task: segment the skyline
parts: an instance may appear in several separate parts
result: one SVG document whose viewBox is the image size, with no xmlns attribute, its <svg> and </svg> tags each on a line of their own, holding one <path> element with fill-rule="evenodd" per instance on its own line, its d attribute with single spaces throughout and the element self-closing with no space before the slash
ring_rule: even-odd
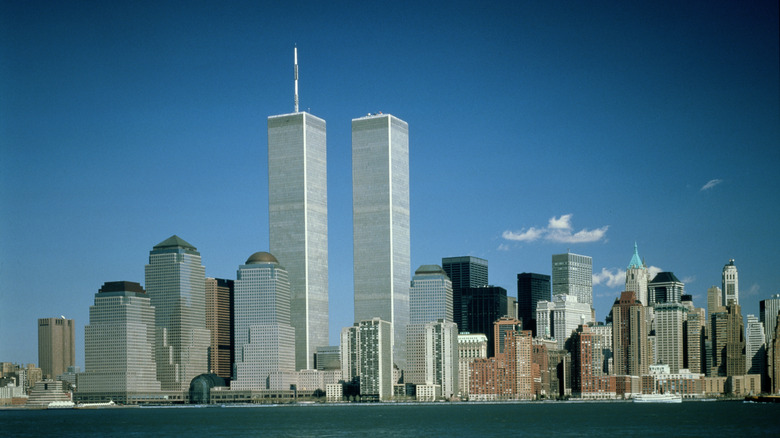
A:
<svg viewBox="0 0 780 438">
<path fill-rule="evenodd" d="M 551 256 L 568 251 L 593 258 L 595 319 L 602 321 L 623 288 L 623 276 L 636 244 L 649 269 L 675 272 L 698 307 L 706 307 L 706 288 L 721 285 L 722 268 L 733 258 L 738 269 L 742 314 L 758 314 L 758 301 L 779 292 L 775 258 L 780 197 L 774 168 L 780 161 L 777 2 L 761 2 L 752 5 L 666 2 L 643 5 L 443 4 L 383 7 L 359 2 L 340 8 L 317 5 L 275 9 L 240 2 L 227 8 L 208 2 L 199 5 L 101 4 L 79 7 L 55 3 L 43 9 L 29 4 L 0 5 L 0 92 L 0 300 L 0 360 L 37 364 L 36 320 L 61 315 L 76 321 L 76 364 L 84 367 L 84 328 L 94 295 L 106 281 L 141 281 L 151 247 L 175 234 L 198 248 L 207 277 L 235 278 L 238 267 L 254 252 L 269 250 L 268 209 L 267 117 L 293 110 L 293 46 L 298 46 L 300 106 L 328 123 L 329 342 L 336 346 L 341 328 L 353 324 L 350 120 L 382 110 L 409 123 L 411 274 L 421 265 L 441 264 L 441 258 L 472 255 L 489 261 L 489 282 L 516 296 L 516 275 L 524 271 L 551 275 Z"/>
</svg>

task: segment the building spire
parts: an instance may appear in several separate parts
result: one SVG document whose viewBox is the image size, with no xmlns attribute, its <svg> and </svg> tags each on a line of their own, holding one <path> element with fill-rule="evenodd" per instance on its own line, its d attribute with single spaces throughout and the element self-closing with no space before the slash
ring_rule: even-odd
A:
<svg viewBox="0 0 780 438">
<path fill-rule="evenodd" d="M 298 86 L 298 72 L 297 49 L 297 44 L 294 48 L 294 107 L 295 113 L 299 112 L 299 107 Z"/>
<path fill-rule="evenodd" d="M 635 268 L 640 268 L 644 265 L 638 253 L 638 247 L 636 242 L 635 241 L 634 248 L 634 253 L 628 266 L 628 269 Z"/>
</svg>

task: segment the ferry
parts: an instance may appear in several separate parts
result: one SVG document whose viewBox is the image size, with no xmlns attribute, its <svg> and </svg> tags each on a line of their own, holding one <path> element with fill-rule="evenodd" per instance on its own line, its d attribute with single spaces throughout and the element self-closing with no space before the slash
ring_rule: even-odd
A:
<svg viewBox="0 0 780 438">
<path fill-rule="evenodd" d="M 682 396 L 679 394 L 639 394 L 634 397 L 633 401 L 637 403 L 682 403 Z"/>
<path fill-rule="evenodd" d="M 89 403 L 82 403 L 77 405 L 76 408 L 79 409 L 89 409 L 109 407 L 113 407 L 117 404 L 111 400 L 109 402 Z"/>
<path fill-rule="evenodd" d="M 71 409 L 75 407 L 75 403 L 71 401 L 51 401 L 47 406 L 48 409 Z"/>
</svg>

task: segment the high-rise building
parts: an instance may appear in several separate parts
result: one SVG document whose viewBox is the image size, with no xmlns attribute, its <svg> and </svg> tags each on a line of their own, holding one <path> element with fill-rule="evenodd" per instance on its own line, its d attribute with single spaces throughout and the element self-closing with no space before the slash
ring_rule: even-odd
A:
<svg viewBox="0 0 780 438">
<path fill-rule="evenodd" d="M 707 317 L 710 318 L 715 313 L 721 310 L 722 305 L 723 307 L 722 298 L 722 292 L 720 288 L 714 285 L 707 289 Z"/>
<path fill-rule="evenodd" d="M 557 295 L 553 294 L 553 301 L 540 301 L 537 305 L 537 310 L 536 317 L 538 336 L 543 339 L 554 339 L 557 343 L 557 349 L 562 350 L 565 346 L 567 340 L 578 326 L 592 322 L 592 313 L 590 304 L 579 302 L 576 296 L 572 295 Z"/>
<path fill-rule="evenodd" d="M 472 362 L 477 359 L 487 359 L 487 348 L 488 340 L 486 334 L 478 334 L 462 333 L 458 335 L 458 341 L 459 361 L 458 365 L 459 371 L 459 376 L 460 396 L 464 397 L 468 397 L 469 393 L 470 377 L 470 367 Z"/>
<path fill-rule="evenodd" d="M 463 326 L 458 328 L 461 332 L 480 333 L 484 333 L 488 338 L 488 357 L 494 356 L 494 344 L 493 323 L 500 318 L 505 315 L 507 297 L 506 289 L 496 286 L 483 286 L 485 287 L 466 288 L 462 289 L 462 301 L 465 312 L 462 318 Z"/>
<path fill-rule="evenodd" d="M 669 366 L 671 373 L 676 374 L 684 365 L 683 323 L 688 309 L 678 302 L 665 302 L 656 304 L 654 308 L 655 320 L 656 346 L 657 355 L 655 359 L 656 364 L 664 364 Z"/>
<path fill-rule="evenodd" d="M 462 290 L 466 288 L 480 287 L 488 285 L 488 261 L 481 258 L 470 256 L 462 256 L 458 257 L 447 257 L 442 259 L 442 267 L 452 281 L 453 295 L 454 320 L 458 326 L 460 331 L 464 331 L 462 318 L 465 311 L 462 302 Z"/>
<path fill-rule="evenodd" d="M 737 376 L 745 374 L 745 349 L 744 326 L 740 306 L 732 302 L 720 311 L 713 314 L 711 320 L 712 366 L 710 376 Z"/>
<path fill-rule="evenodd" d="M 295 346 L 296 369 L 313 369 L 316 347 L 328 345 L 329 316 L 328 311 L 328 243 L 327 196 L 326 121 L 305 112 L 297 111 L 293 113 L 268 117 L 268 171 L 270 250 L 289 274 L 291 293 L 291 322 L 296 331 Z"/>
<path fill-rule="evenodd" d="M 230 379 L 232 375 L 232 368 L 234 361 L 234 327 L 233 323 L 234 315 L 234 280 L 211 278 L 206 278 L 205 290 L 206 294 L 206 325 L 211 334 L 209 352 L 209 371 L 225 379 Z"/>
<path fill-rule="evenodd" d="M 773 294 L 770 298 L 759 301 L 759 317 L 764 326 L 764 330 L 766 334 L 767 345 L 771 345 L 776 331 L 776 323 L 778 314 L 780 314 L 780 294 Z"/>
<path fill-rule="evenodd" d="M 425 330 L 426 324 L 440 320 L 452 323 L 452 288 L 450 280 L 442 268 L 437 265 L 424 265 L 416 270 L 412 280 L 409 294 L 410 320 L 406 333 L 407 337 L 407 368 L 404 374 L 406 383 L 426 384 L 426 343 Z"/>
<path fill-rule="evenodd" d="M 516 332 L 522 331 L 522 326 L 521 322 L 515 318 L 504 316 L 497 320 L 493 324 L 493 336 L 494 348 L 493 350 L 495 355 L 505 354 L 505 343 L 506 333 L 511 331 Z"/>
<path fill-rule="evenodd" d="M 235 343 L 235 379 L 231 383 L 231 389 L 252 390 L 269 389 L 269 377 L 273 374 L 295 373 L 295 329 L 291 326 L 290 287 L 287 272 L 273 255 L 266 252 L 253 253 L 238 270 L 235 285 L 235 316 L 234 321 Z"/>
<path fill-rule="evenodd" d="M 722 305 L 726 306 L 733 300 L 735 304 L 739 304 L 739 297 L 738 274 L 737 268 L 734 264 L 734 259 L 730 259 L 728 264 L 725 265 L 722 272 L 722 292 L 723 296 L 722 301 Z"/>
<path fill-rule="evenodd" d="M 406 328 L 409 320 L 410 254 L 409 165 L 408 124 L 388 113 L 352 119 L 353 228 L 354 276 L 354 321 L 372 320 L 377 317 L 390 323 L 393 340 L 393 358 L 400 369 L 405 369 L 406 363 L 405 356 Z"/>
<path fill-rule="evenodd" d="M 359 321 L 358 326 L 357 345 L 358 349 L 360 385 L 360 396 L 365 397 L 371 397 L 380 400 L 385 400 L 392 397 L 393 380 L 392 339 L 391 323 L 374 318 L 370 320 Z"/>
<path fill-rule="evenodd" d="M 155 310 L 150 304 L 150 299 L 139 283 L 123 281 L 104 283 L 94 298 L 94 305 L 90 307 L 90 322 L 85 328 L 85 372 L 80 374 L 78 382 L 78 395 L 80 400 L 89 402 L 110 401 L 124 404 L 133 403 L 134 395 L 147 396 L 162 389 L 157 377 L 155 357 Z"/>
<path fill-rule="evenodd" d="M 182 391 L 188 389 L 193 378 L 208 371 L 208 349 L 210 341 L 210 335 L 206 327 L 205 306 L 205 269 L 201 263 L 200 254 L 194 246 L 175 235 L 154 246 L 149 256 L 149 263 L 145 267 L 145 282 L 151 305 L 155 308 L 156 346 L 157 375 L 163 391 Z"/>
<path fill-rule="evenodd" d="M 459 374 L 458 329 L 455 323 L 441 319 L 424 325 L 425 352 L 424 383 L 428 385 L 440 385 L 443 398 L 449 398 L 457 395 L 459 386 L 458 382 Z"/>
<path fill-rule="evenodd" d="M 653 306 L 657 304 L 670 303 L 680 303 L 682 295 L 684 292 L 684 284 L 671 272 L 659 272 L 648 285 L 649 301 L 649 305 Z"/>
<path fill-rule="evenodd" d="M 537 303 L 540 301 L 551 301 L 551 289 L 550 276 L 548 275 L 533 273 L 522 273 L 517 275 L 517 289 L 518 317 L 522 322 L 524 330 L 531 330 L 534 337 L 537 336 L 536 323 L 536 315 Z"/>
<path fill-rule="evenodd" d="M 593 302 L 592 293 L 592 258 L 588 256 L 567 253 L 552 255 L 552 292 L 553 296 L 562 295 L 572 295 L 576 296 L 579 303 L 587 304 L 592 307 Z"/>
<path fill-rule="evenodd" d="M 603 349 L 597 347 L 605 343 L 602 333 L 592 331 L 590 325 L 580 325 L 571 337 L 572 385 L 572 392 L 586 398 L 595 398 L 610 397 L 612 390 L 602 383 L 606 374 L 603 367 L 604 360 Z"/>
<path fill-rule="evenodd" d="M 769 392 L 775 394 L 780 393 L 780 314 L 775 316 L 774 333 L 771 343 L 769 344 L 768 359 L 768 374 L 770 382 L 768 386 Z"/>
<path fill-rule="evenodd" d="M 684 367 L 693 373 L 703 373 L 706 368 L 705 358 L 706 354 L 704 347 L 706 320 L 705 313 L 705 309 L 691 306 L 688 310 L 686 318 L 684 322 Z"/>
<path fill-rule="evenodd" d="M 766 339 L 763 326 L 759 319 L 754 315 L 747 315 L 746 334 L 746 374 L 758 374 L 763 376 L 766 372 Z"/>
<path fill-rule="evenodd" d="M 614 373 L 618 375 L 640 376 L 649 373 L 649 359 L 647 338 L 648 334 L 647 315 L 647 309 L 636 296 L 634 291 L 621 292 L 620 296 L 614 303 L 612 309 L 613 321 L 612 319 L 613 341 Z"/>
<path fill-rule="evenodd" d="M 635 242 L 634 249 L 634 253 L 630 261 L 626 271 L 625 290 L 635 292 L 637 298 L 644 306 L 648 306 L 648 295 L 649 273 L 646 265 L 639 257 L 637 244 Z"/>
<path fill-rule="evenodd" d="M 75 325 L 74 320 L 61 317 L 59 318 L 42 318 L 38 319 L 38 361 L 44 379 L 52 380 L 67 371 L 68 367 L 75 365 Z"/>
</svg>

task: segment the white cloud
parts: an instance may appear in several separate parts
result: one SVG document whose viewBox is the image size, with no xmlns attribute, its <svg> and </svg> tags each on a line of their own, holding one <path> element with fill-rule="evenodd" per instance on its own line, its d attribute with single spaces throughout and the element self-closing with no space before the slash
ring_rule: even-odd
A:
<svg viewBox="0 0 780 438">
<path fill-rule="evenodd" d="M 499 245 L 498 248 L 499 251 L 509 251 L 510 248 L 509 245 L 503 243 Z"/>
<path fill-rule="evenodd" d="M 604 284 L 608 287 L 612 288 L 625 285 L 626 272 L 619 268 L 615 268 L 608 270 L 603 267 L 600 273 L 594 273 L 592 276 L 592 285 L 597 285 Z"/>
<path fill-rule="evenodd" d="M 696 278 L 696 276 L 688 276 L 681 279 L 682 283 L 687 284 L 695 282 Z"/>
<path fill-rule="evenodd" d="M 719 179 L 713 179 L 709 181 L 705 184 L 705 185 L 701 187 L 700 191 L 703 191 L 711 189 L 717 185 L 723 182 L 723 180 Z"/>
<path fill-rule="evenodd" d="M 609 227 L 608 225 L 600 228 L 590 230 L 585 228 L 574 233 L 571 223 L 572 214 L 566 214 L 559 217 L 554 216 L 548 220 L 548 226 L 542 228 L 532 227 L 515 232 L 507 230 L 502 233 L 502 237 L 507 240 L 528 242 L 543 239 L 549 241 L 561 243 L 582 243 L 595 242 L 603 239 Z"/>
<path fill-rule="evenodd" d="M 649 280 L 652 281 L 657 274 L 664 271 L 663 269 L 655 266 L 652 266 L 648 267 Z"/>
</svg>

